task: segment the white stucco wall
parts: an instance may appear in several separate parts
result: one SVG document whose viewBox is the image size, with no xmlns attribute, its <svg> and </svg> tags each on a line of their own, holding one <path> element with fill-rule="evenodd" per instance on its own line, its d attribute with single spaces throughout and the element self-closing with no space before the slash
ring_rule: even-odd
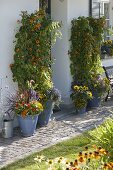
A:
<svg viewBox="0 0 113 170">
<path fill-rule="evenodd" d="M 113 0 L 110 0 L 110 24 L 113 28 Z"/>
<path fill-rule="evenodd" d="M 5 98 L 7 94 L 7 91 L 13 92 L 18 87 L 13 83 L 12 78 L 12 74 L 10 70 L 9 66 L 13 61 L 13 53 L 14 53 L 13 49 L 14 47 L 13 42 L 16 31 L 17 24 L 17 20 L 20 19 L 20 15 L 21 11 L 26 11 L 26 10 L 30 13 L 37 9 L 39 9 L 39 1 L 37 0 L 0 0 L 0 79 L 0 89 L 1 87 L 1 78 L 2 80 L 2 98 Z M 1 101 L 1 90 L 0 92 L 0 103 Z M 0 111 L 0 118 L 2 113 Z M 7 75 L 7 79 L 6 77 Z M 1 107 L 1 103 L 0 105 Z M 1 122 L 0 124 L 1 126 Z"/>
<path fill-rule="evenodd" d="M 56 87 L 61 91 L 62 95 L 62 99 L 65 105 L 71 104 L 70 95 L 71 88 L 71 84 L 72 80 L 71 81 L 70 66 L 70 60 L 68 55 L 68 51 L 70 48 L 70 44 L 69 42 L 70 36 L 71 20 L 76 17 L 76 18 L 79 16 L 88 16 L 88 9 L 89 7 L 88 0 L 65 0 L 53 0 L 50 2 L 52 2 L 51 6 L 52 10 L 51 9 L 52 18 L 59 21 L 62 21 L 63 24 L 62 29 L 62 33 L 63 37 L 62 40 L 58 40 L 52 51 L 52 55 L 54 56 L 56 60 L 54 65 L 53 68 L 54 73 L 53 76 L 53 80 Z"/>
<path fill-rule="evenodd" d="M 62 36 L 63 36 L 61 40 L 57 40 L 57 42 L 53 49 L 52 50 L 52 54 L 55 58 L 55 64 L 53 66 L 53 80 L 56 87 L 57 88 L 61 91 L 62 95 L 62 98 L 63 102 L 68 103 L 69 103 L 69 96 L 68 98 L 70 91 L 70 84 L 71 80 L 69 64 L 68 49 L 68 30 L 67 23 L 68 15 L 67 17 L 68 11 L 68 2 L 69 1 L 65 0 L 62 2 L 59 0 L 52 0 L 51 3 L 51 14 L 53 19 L 55 20 L 62 21 L 63 26 L 62 27 L 61 32 L 62 30 Z"/>
</svg>

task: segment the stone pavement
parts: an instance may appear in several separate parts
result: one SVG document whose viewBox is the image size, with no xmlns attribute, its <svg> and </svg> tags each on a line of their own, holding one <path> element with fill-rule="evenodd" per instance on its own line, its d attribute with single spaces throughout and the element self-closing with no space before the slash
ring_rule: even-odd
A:
<svg viewBox="0 0 113 170">
<path fill-rule="evenodd" d="M 93 128 L 103 122 L 107 117 L 112 116 L 110 110 L 113 110 L 113 101 L 109 101 L 99 108 L 80 115 L 81 114 L 77 115 L 74 110 L 65 110 L 58 112 L 54 114 L 53 115 L 52 119 L 46 127 L 38 128 L 33 136 L 29 137 L 22 137 L 18 129 L 15 129 L 14 133 L 14 137 L 10 139 L 5 139 L 0 136 L 0 168 L 19 159 L 23 158 L 33 153 L 41 150 L 55 144 L 59 142 L 76 136 L 80 134 L 89 129 Z"/>
</svg>

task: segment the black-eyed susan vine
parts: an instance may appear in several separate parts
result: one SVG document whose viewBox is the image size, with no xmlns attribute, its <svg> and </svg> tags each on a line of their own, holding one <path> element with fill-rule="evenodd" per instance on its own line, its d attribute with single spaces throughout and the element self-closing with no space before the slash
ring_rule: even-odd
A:
<svg viewBox="0 0 113 170">
<path fill-rule="evenodd" d="M 34 80 L 35 84 L 35 90 L 42 91 L 44 91 L 52 87 L 52 82 L 51 78 L 52 72 L 51 65 L 53 61 L 53 59 L 51 56 L 51 47 L 56 41 L 56 39 L 61 37 L 60 26 L 62 25 L 58 22 L 53 22 L 49 16 L 46 13 L 44 9 L 40 9 L 40 10 L 35 12 L 31 14 L 29 14 L 26 12 L 22 12 L 21 16 L 22 20 L 18 21 L 19 25 L 19 29 L 15 36 L 16 40 L 15 39 L 14 58 L 14 63 L 10 65 L 13 75 L 13 80 L 17 82 L 20 89 L 24 89 L 23 90 L 27 88 L 27 82 L 31 80 Z"/>
<path fill-rule="evenodd" d="M 100 46 L 102 38 L 103 30 L 104 32 L 105 19 L 103 18 L 95 19 L 97 18 L 87 17 L 79 17 L 78 19 L 74 19 L 72 20 L 71 37 L 70 39 L 71 43 L 71 47 L 69 52 L 71 63 L 70 67 L 71 73 L 73 77 L 73 81 L 75 81 L 79 83 L 79 84 L 83 84 L 87 82 L 90 78 L 92 74 L 96 74 L 100 73 L 101 68 L 100 55 Z"/>
</svg>

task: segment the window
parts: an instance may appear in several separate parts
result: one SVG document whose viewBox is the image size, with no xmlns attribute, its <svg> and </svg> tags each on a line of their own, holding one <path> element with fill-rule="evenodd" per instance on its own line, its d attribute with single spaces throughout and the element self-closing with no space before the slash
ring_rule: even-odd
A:
<svg viewBox="0 0 113 170">
<path fill-rule="evenodd" d="M 40 0 L 40 8 L 42 8 L 45 4 L 47 6 L 46 11 L 50 16 L 51 14 L 51 0 Z"/>
<path fill-rule="evenodd" d="M 110 5 L 109 0 L 90 0 L 90 16 L 92 16 L 96 18 L 101 18 L 99 17 L 105 16 L 106 20 L 106 27 L 108 27 L 109 29 L 110 25 L 109 13 L 110 9 L 109 11 L 110 6 L 109 8 Z M 105 40 L 111 39 L 110 38 L 110 37 L 108 33 L 105 33 Z"/>
</svg>

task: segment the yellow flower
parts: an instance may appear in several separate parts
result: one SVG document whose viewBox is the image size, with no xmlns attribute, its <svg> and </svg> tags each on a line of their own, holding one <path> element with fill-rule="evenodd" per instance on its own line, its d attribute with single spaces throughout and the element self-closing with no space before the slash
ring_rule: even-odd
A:
<svg viewBox="0 0 113 170">
<path fill-rule="evenodd" d="M 81 163 L 85 161 L 85 160 L 82 155 L 80 158 L 79 156 L 79 160 L 78 158 L 79 162 L 81 162 Z"/>
<path fill-rule="evenodd" d="M 35 158 L 33 159 L 38 162 L 42 162 L 42 159 L 43 161 L 45 157 L 43 155 L 39 156 L 39 155 Z"/>
<path fill-rule="evenodd" d="M 66 164 L 67 163 L 67 159 L 66 159 L 63 157 L 59 157 L 55 159 L 55 163 L 61 164 L 59 163 L 63 164 Z"/>
<path fill-rule="evenodd" d="M 74 90 L 79 90 L 79 86 L 75 85 L 77 86 L 74 86 Z"/>
<path fill-rule="evenodd" d="M 89 97 L 92 97 L 92 93 L 90 92 L 88 92 Z"/>
<path fill-rule="evenodd" d="M 52 159 L 48 159 L 50 160 L 46 160 L 48 161 L 46 162 L 48 165 L 52 165 L 53 164 L 53 160 Z"/>
<path fill-rule="evenodd" d="M 88 87 L 84 86 L 83 87 L 84 90 L 88 90 Z"/>
</svg>

